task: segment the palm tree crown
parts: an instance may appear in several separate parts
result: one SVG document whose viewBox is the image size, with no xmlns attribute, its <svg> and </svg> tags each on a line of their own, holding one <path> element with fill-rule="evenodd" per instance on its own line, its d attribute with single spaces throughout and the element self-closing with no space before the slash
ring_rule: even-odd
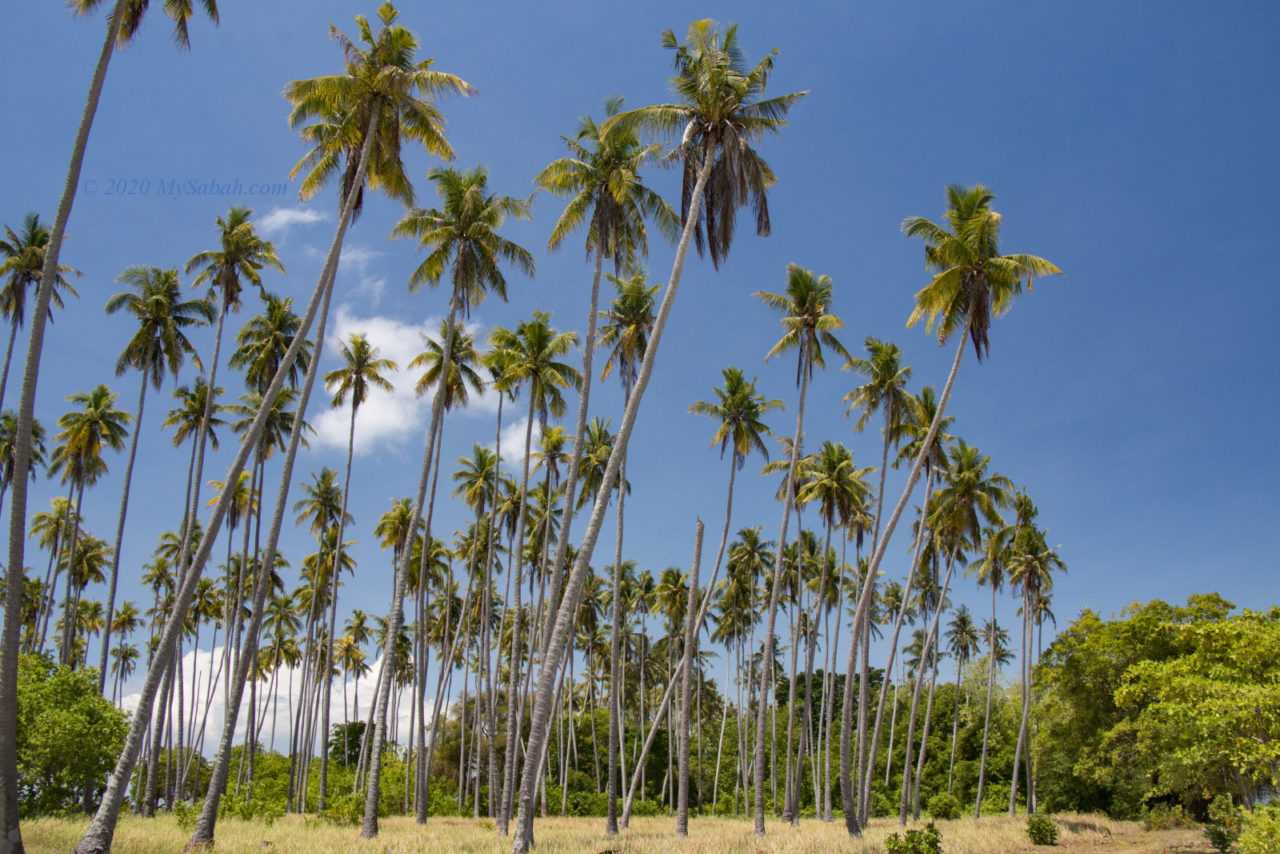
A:
<svg viewBox="0 0 1280 854">
<path fill-rule="evenodd" d="M 811 378 L 814 365 L 824 366 L 823 345 L 850 360 L 848 352 L 835 336 L 833 331 L 843 327 L 843 320 L 830 312 L 834 287 L 830 277 L 816 274 L 793 263 L 787 266 L 788 278 L 785 294 L 757 292 L 755 296 L 782 315 L 781 320 L 785 334 L 766 355 L 767 359 L 795 349 L 798 356 L 796 382 L 799 386 L 804 372 Z"/>
<path fill-rule="evenodd" d="M 131 367 L 148 375 L 153 386 L 159 389 L 166 369 L 176 376 L 187 354 L 196 354 L 183 329 L 213 320 L 214 311 L 206 300 L 181 300 L 181 287 L 176 270 L 164 270 L 154 267 L 133 266 L 124 271 L 116 280 L 130 286 L 134 291 L 117 293 L 108 300 L 105 311 L 109 314 L 122 310 L 130 312 L 138 320 L 138 329 L 116 362 L 116 374 L 121 375 Z"/>
</svg>

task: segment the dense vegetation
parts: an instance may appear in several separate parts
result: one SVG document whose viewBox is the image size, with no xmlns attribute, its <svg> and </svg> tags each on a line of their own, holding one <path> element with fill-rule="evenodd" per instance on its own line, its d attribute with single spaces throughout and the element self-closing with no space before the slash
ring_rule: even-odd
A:
<svg viewBox="0 0 1280 854">
<path fill-rule="evenodd" d="M 655 572 L 626 557 L 627 447 L 691 245 L 717 267 L 732 247 L 738 210 L 750 203 L 758 236 L 770 233 L 767 193 L 776 178 L 756 149 L 807 93 L 766 93 L 776 51 L 749 65 L 731 28 L 700 20 L 662 43 L 675 54 L 674 102 L 587 118 L 535 183 L 567 201 L 547 248 L 582 237 L 592 269 L 585 331 L 562 330 L 542 311 L 479 342 L 465 324 L 473 307 L 507 295 L 508 274 L 534 275 L 536 254 L 502 235 L 504 223 L 529 216 L 529 201 L 493 192 L 484 168 L 429 170 L 436 207 L 422 206 L 399 155 L 408 144 L 453 161 L 438 101 L 474 93 L 465 79 L 432 68 L 389 2 L 341 42 L 342 71 L 288 84 L 289 119 L 310 149 L 294 168 L 304 200 L 332 185 L 340 198 L 335 238 L 306 307 L 266 291 L 262 272 L 285 267 L 245 207 L 232 207 L 182 270 L 130 266 L 104 308 L 137 321 L 116 362 L 116 375 L 139 374 L 138 402 L 130 413 L 107 385 L 70 393 L 54 434 L 32 418 L 45 321 L 73 292 L 60 248 L 97 99 L 111 54 L 135 35 L 147 4 L 120 0 L 112 12 L 63 197 L 50 230 L 33 214 L 0 245 L 10 343 L 0 380 L 1 406 L 18 329 L 30 329 L 19 405 L 0 416 L 1 493 L 12 512 L 0 678 L 0 825 L 13 848 L 20 816 L 85 809 L 95 815 L 77 851 L 107 851 L 121 810 L 178 812 L 196 846 L 212 844 L 218 818 L 309 813 L 377 835 L 380 815 L 487 815 L 520 852 L 532 845 L 535 813 L 601 816 L 612 834 L 633 816 L 670 811 L 683 835 L 691 812 L 780 818 L 836 820 L 857 836 L 870 818 L 1083 810 L 1127 817 L 1174 804 L 1199 817 L 1224 792 L 1249 809 L 1275 788 L 1277 613 L 1240 612 L 1216 596 L 1194 597 L 1184 609 L 1153 601 L 1107 621 L 1087 611 L 1041 650 L 1055 582 L 1066 570 L 1031 498 L 958 430 L 946 410 L 965 351 L 988 354 L 995 320 L 1056 265 L 1033 254 L 1004 252 L 990 188 L 949 186 L 943 218 L 907 217 L 901 231 L 923 244 L 926 273 L 908 317 L 957 349 L 940 391 L 914 380 L 898 346 L 871 336 L 849 347 L 835 281 L 796 262 L 779 272 L 780 290 L 753 295 L 782 322 L 768 358 L 795 359 L 794 428 L 784 426 L 771 399 L 735 365 L 690 410 L 702 415 L 728 469 L 723 527 L 707 533 L 698 521 L 690 565 Z M 406 208 L 392 234 L 422 250 L 409 290 L 448 284 L 446 318 L 411 364 L 432 404 L 416 495 L 396 499 L 374 525 L 349 512 L 355 445 L 360 408 L 396 368 L 363 333 L 339 343 L 340 368 L 319 373 L 343 237 L 375 191 Z M 131 481 L 149 391 L 186 378 L 164 423 L 175 446 L 190 445 L 183 505 L 145 567 L 121 566 Z M 513 408 L 527 416 L 523 454 L 510 460 L 481 445 L 452 464 L 439 451 L 448 417 L 485 389 L 500 395 L 495 437 Z M 857 379 L 844 399 L 879 464 L 859 468 L 844 443 L 804 434 L 811 379 L 825 368 L 848 368 Z M 294 475 L 317 380 L 350 415 L 346 467 Z M 382 543 L 395 586 L 383 615 L 339 608 L 355 531 Z M 733 515 L 736 479 L 750 461 L 778 481 L 779 533 Z M 110 541 L 92 532 L 82 500 L 122 452 L 124 489 Z M 664 158 L 683 167 L 680 211 L 643 183 L 642 171 Z M 620 380 L 626 404 L 617 420 L 591 412 L 591 381 Z M 432 528 L 441 480 L 472 520 L 451 534 Z M 27 512 L 27 482 L 45 471 L 67 489 L 46 511 Z M 652 237 L 676 244 L 665 291 L 643 272 Z M 315 552 L 287 560 L 278 548 L 286 514 L 315 538 Z M 953 607 L 949 595 L 968 579 L 991 592 L 991 616 Z M 898 580 L 884 558 L 905 515 L 911 563 Z M 200 492 L 226 434 L 232 458 L 211 500 Z M 122 570 L 151 590 L 150 602 L 116 601 Z M 998 624 L 995 596 L 1007 588 L 1020 603 L 1017 626 Z M 131 716 L 114 707 L 139 666 L 145 674 Z M 608 509 L 617 525 L 611 555 L 595 556 Z M 198 361 L 191 333 L 213 325 L 212 353 Z M 185 47 L 190 6 L 165 4 Z M 901 496 L 884 500 L 890 466 L 907 473 Z M 224 323 L 259 296 L 258 312 L 235 332 Z M 220 732 L 207 725 L 215 699 L 227 712 Z M 204 673 L 178 665 L 206 651 Z"/>
</svg>

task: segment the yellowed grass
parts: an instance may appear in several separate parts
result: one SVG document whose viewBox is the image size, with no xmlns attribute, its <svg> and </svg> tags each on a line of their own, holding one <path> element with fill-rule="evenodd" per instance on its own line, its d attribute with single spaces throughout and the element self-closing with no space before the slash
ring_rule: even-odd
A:
<svg viewBox="0 0 1280 854">
<path fill-rule="evenodd" d="M 880 854 L 884 837 L 899 829 L 895 820 L 875 820 L 860 841 L 848 838 L 840 821 L 828 824 L 805 818 L 797 829 L 771 819 L 765 839 L 756 839 L 749 819 L 692 818 L 688 839 L 676 839 L 673 818 L 633 818 L 630 828 L 614 839 L 603 834 L 603 818 L 539 818 L 535 828 L 538 854 L 729 854 L 734 851 L 761 854 L 841 851 Z M 377 840 L 360 840 L 358 827 L 340 827 L 290 815 L 272 825 L 228 819 L 218 822 L 216 848 L 219 854 L 331 852 L 342 854 L 452 854 L 456 852 L 508 854 L 511 840 L 498 838 L 490 822 L 459 818 L 432 818 L 424 828 L 409 818 L 384 818 Z M 939 822 L 945 854 L 999 854 L 1037 850 L 1027 840 L 1024 818 L 984 817 L 980 822 L 969 819 Z M 1061 831 L 1058 851 L 1162 851 L 1165 846 L 1141 847 L 1145 836 L 1138 825 L 1093 816 L 1055 815 Z M 126 814 L 120 821 L 113 850 L 122 854 L 169 854 L 180 851 L 189 834 L 168 814 L 149 821 Z M 29 853 L 64 852 L 72 850 L 87 822 L 68 819 L 39 819 L 23 823 L 23 834 Z"/>
</svg>

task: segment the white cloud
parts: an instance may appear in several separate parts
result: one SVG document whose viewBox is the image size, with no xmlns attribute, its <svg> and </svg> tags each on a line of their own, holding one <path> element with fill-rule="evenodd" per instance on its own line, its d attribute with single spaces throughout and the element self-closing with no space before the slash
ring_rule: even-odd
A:
<svg viewBox="0 0 1280 854">
<path fill-rule="evenodd" d="M 529 420 L 526 416 L 513 423 L 504 426 L 500 435 L 499 448 L 502 460 L 506 463 L 513 462 L 520 465 L 524 459 L 526 431 Z M 538 439 L 537 431 L 535 427 L 534 444 Z M 492 450 L 492 443 L 487 446 Z"/>
<path fill-rule="evenodd" d="M 422 335 L 428 333 L 434 337 L 441 323 L 440 317 L 430 316 L 417 323 L 381 316 L 360 317 L 350 305 L 341 305 L 338 310 L 326 342 L 326 350 L 331 360 L 338 351 L 339 342 L 348 340 L 353 333 L 362 333 L 379 352 L 379 357 L 393 360 L 399 368 L 385 375 L 394 387 L 391 392 L 374 389 L 361 407 L 355 427 L 355 453 L 365 454 L 382 445 L 395 447 L 411 437 L 421 441 L 429 422 L 431 391 L 418 398 L 414 390 L 422 369 L 406 367 L 414 357 L 424 350 Z M 313 419 L 317 443 L 342 450 L 346 448 L 350 426 L 350 405 L 337 409 L 327 409 Z M 471 398 L 467 407 L 454 413 L 490 417 L 497 411 L 498 394 L 488 390 Z M 479 328 L 469 325 L 468 330 L 479 337 Z"/>
<path fill-rule="evenodd" d="M 184 714 L 188 721 L 194 720 L 197 737 L 204 720 L 205 740 L 200 746 L 201 755 L 211 758 L 217 751 L 225 723 L 224 646 L 211 651 L 204 649 L 188 652 L 182 658 Z M 282 667 L 278 673 L 257 685 L 255 721 L 259 722 L 260 742 L 265 748 L 287 753 L 292 714 L 296 712 L 302 680 L 301 668 Z M 375 699 L 374 689 L 382 658 L 380 654 L 363 680 L 334 678 L 330 698 L 330 724 L 342 723 L 345 713 L 350 720 L 368 719 Z M 412 701 L 412 689 L 405 687 L 400 690 L 396 728 L 399 740 L 402 744 L 411 732 L 409 718 Z M 250 687 L 246 685 L 237 721 L 233 743 L 243 743 L 247 727 Z M 140 695 L 136 691 L 126 695 L 121 702 L 126 713 L 136 711 Z M 428 711 L 432 707 L 433 699 L 429 696 L 426 701 Z M 139 685 L 144 674 L 140 672 L 134 678 Z M 210 674 L 214 677 L 210 688 Z"/>
<path fill-rule="evenodd" d="M 261 231 L 268 236 L 285 235 L 294 225 L 304 225 L 308 226 L 328 219 L 327 214 L 315 209 L 302 207 L 292 208 L 274 208 L 268 213 L 259 219 L 258 224 Z"/>
</svg>

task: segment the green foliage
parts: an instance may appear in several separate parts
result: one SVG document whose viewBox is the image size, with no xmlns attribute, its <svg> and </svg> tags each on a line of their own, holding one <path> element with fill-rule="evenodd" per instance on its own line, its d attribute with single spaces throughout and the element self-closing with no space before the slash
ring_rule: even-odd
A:
<svg viewBox="0 0 1280 854">
<path fill-rule="evenodd" d="M 1207 840 L 1216 850 L 1225 854 L 1230 851 L 1236 839 L 1236 834 L 1226 828 L 1216 824 L 1207 824 L 1204 829 L 1204 833 Z"/>
<path fill-rule="evenodd" d="M 1237 843 L 1240 854 L 1273 854 L 1280 849 L 1280 806 L 1268 806 L 1244 815 L 1242 829 Z"/>
<path fill-rule="evenodd" d="M 112 770 L 127 733 L 127 717 L 97 692 L 97 670 L 57 667 L 44 656 L 24 655 L 19 658 L 17 701 L 17 740 L 19 807 L 22 817 L 73 810 L 87 789 L 93 793 Z"/>
<path fill-rule="evenodd" d="M 1185 815 L 1181 804 L 1172 805 L 1160 803 L 1149 807 L 1144 806 L 1141 813 L 1141 821 L 1144 829 L 1149 831 L 1193 827 L 1195 823 Z"/>
<path fill-rule="evenodd" d="M 334 824 L 352 826 L 360 824 L 363 820 L 364 810 L 364 799 L 348 792 L 335 797 L 331 796 L 328 800 L 325 809 L 320 812 L 319 817 L 324 820 Z"/>
<path fill-rule="evenodd" d="M 219 817 L 231 816 L 247 821 L 260 821 L 269 826 L 284 815 L 285 803 L 283 797 L 273 797 L 271 793 L 274 787 L 261 785 L 260 781 L 256 780 L 237 795 L 228 791 L 219 804 Z"/>
<path fill-rule="evenodd" d="M 942 834 L 931 820 L 925 827 L 906 831 L 904 836 L 900 837 L 898 833 L 891 834 L 884 842 L 885 851 L 889 854 L 942 854 Z"/>
<path fill-rule="evenodd" d="M 1230 795 L 1223 793 L 1214 798 L 1208 809 L 1208 815 L 1210 823 L 1232 831 L 1238 834 L 1241 828 L 1241 819 L 1240 810 L 1235 805 Z"/>
<path fill-rule="evenodd" d="M 944 792 L 935 795 L 928 800 L 926 810 L 931 817 L 938 820 L 954 820 L 960 818 L 962 809 L 959 801 L 950 794 Z"/>
<path fill-rule="evenodd" d="M 1026 828 L 1029 839 L 1034 845 L 1056 845 L 1059 834 L 1059 829 L 1057 825 L 1049 816 L 1039 813 L 1028 815 Z"/>
<path fill-rule="evenodd" d="M 194 829 L 201 810 L 201 804 L 198 802 L 194 804 L 189 804 L 184 801 L 178 801 L 174 804 L 173 813 L 180 828 L 186 831 L 190 831 Z"/>
</svg>

